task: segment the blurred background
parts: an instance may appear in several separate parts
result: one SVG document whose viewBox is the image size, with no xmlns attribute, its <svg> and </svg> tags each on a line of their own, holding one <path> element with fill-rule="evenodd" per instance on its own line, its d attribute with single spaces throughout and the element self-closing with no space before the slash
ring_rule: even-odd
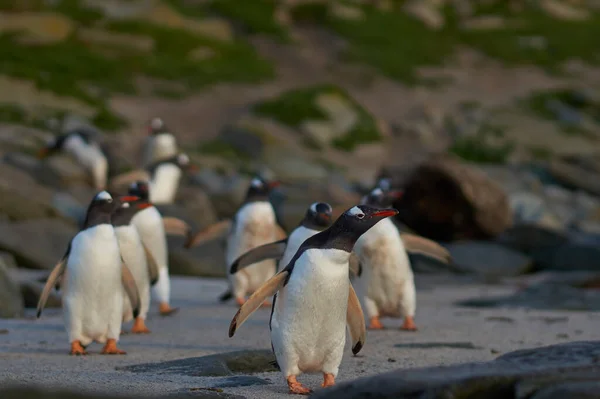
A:
<svg viewBox="0 0 600 399">
<path fill-rule="evenodd" d="M 175 202 L 159 207 L 163 213 L 182 217 L 198 229 L 234 214 L 254 173 L 274 176 L 285 183 L 273 199 L 286 230 L 295 227 L 312 201 L 328 201 L 339 210 L 352 205 L 383 176 L 406 193 L 396 205 L 401 212 L 397 221 L 408 229 L 448 245 L 461 267 L 490 278 L 547 270 L 600 270 L 598 247 L 600 226 L 600 1 L 337 0 L 0 0 L 0 251 L 0 272 L 14 269 L 20 294 L 0 302 L 0 316 L 10 317 L 35 304 L 47 272 L 61 256 L 77 228 L 94 193 L 87 172 L 66 153 L 39 160 L 35 155 L 54 136 L 85 125 L 96 133 L 111 156 L 111 176 L 140 168 L 140 155 L 151 119 L 159 116 L 177 139 L 178 147 L 200 168 L 182 179 Z M 223 250 L 220 242 L 184 251 L 181 238 L 171 237 L 171 274 L 224 277 Z M 414 261 L 416 272 L 436 270 L 444 266 Z"/>
</svg>

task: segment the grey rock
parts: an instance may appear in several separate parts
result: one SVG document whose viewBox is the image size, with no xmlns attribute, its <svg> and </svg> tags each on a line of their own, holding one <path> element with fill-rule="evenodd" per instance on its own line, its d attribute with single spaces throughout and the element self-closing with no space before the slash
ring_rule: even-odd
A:
<svg viewBox="0 0 600 399">
<path fill-rule="evenodd" d="M 264 379 L 252 376 L 235 376 L 231 377 L 225 378 L 219 380 L 214 386 L 219 388 L 232 387 L 239 387 L 261 385 L 269 385 L 270 383 Z"/>
<path fill-rule="evenodd" d="M 36 387 L 8 387 L 0 389 L 0 396 L 4 399 L 130 399 L 139 398 L 139 395 L 133 394 L 108 394 L 83 392 L 77 392 L 73 390 L 57 389 L 50 390 Z M 220 398 L 227 399 L 244 399 L 243 396 L 228 394 L 214 391 L 189 389 L 170 395 L 153 396 L 154 399 L 172 399 L 193 397 L 199 399 L 216 399 Z"/>
<path fill-rule="evenodd" d="M 260 158 L 265 147 L 262 138 L 255 132 L 242 126 L 232 125 L 226 125 L 218 136 L 220 140 L 234 148 L 238 152 L 252 159 Z"/>
<path fill-rule="evenodd" d="M 597 290 L 588 290 L 580 288 L 560 282 L 543 282 L 541 283 L 532 285 L 511 295 L 494 297 L 474 298 L 460 301 L 456 304 L 463 306 L 473 307 L 496 308 L 501 307 L 510 308 L 522 308 L 542 310 L 594 311 L 600 310 L 600 292 Z"/>
<path fill-rule="evenodd" d="M 22 316 L 24 311 L 24 305 L 19 288 L 18 282 L 13 279 L 9 272 L 9 268 L 4 263 L 0 261 L 0 318 L 13 318 Z"/>
<path fill-rule="evenodd" d="M 527 273 L 533 269 L 533 259 L 523 254 L 498 244 L 492 242 L 478 241 L 464 241 L 445 245 L 450 252 L 455 263 L 461 267 L 461 269 L 475 273 L 495 277 L 502 277 L 515 276 Z"/>
<path fill-rule="evenodd" d="M 59 219 L 51 218 L 42 219 L 0 224 L 0 249 L 8 252 L 14 255 L 18 263 L 22 266 L 35 269 L 51 269 L 63 256 L 71 239 L 78 233 L 76 228 Z"/>
<path fill-rule="evenodd" d="M 573 382 L 558 384 L 539 390 L 531 399 L 561 399 L 565 398 L 574 399 L 596 399 L 600 398 L 600 382 L 586 381 L 588 382 Z"/>
<path fill-rule="evenodd" d="M 193 222 L 200 228 L 202 228 L 214 223 L 217 221 L 217 215 L 213 205 L 207 193 L 198 187 L 183 186 L 178 189 L 176 200 L 177 205 L 183 208 Z"/>
<path fill-rule="evenodd" d="M 27 154 L 18 152 L 4 154 L 3 162 L 14 167 L 33 175 L 38 168 L 39 164 L 39 160 L 32 156 Z"/>
<path fill-rule="evenodd" d="M 168 395 L 169 399 L 184 398 L 216 399 L 220 398 L 225 399 L 245 399 L 245 396 L 230 394 L 222 392 L 222 389 L 216 388 L 194 387 L 180 390 L 172 395 Z"/>
<path fill-rule="evenodd" d="M 600 376 L 600 367 L 597 363 L 600 342 L 573 342 L 566 344 L 556 345 L 509 353 L 493 361 L 437 367 L 402 369 L 341 383 L 325 390 L 316 391 L 311 397 L 316 398 L 342 397 L 351 399 L 366 398 L 456 398 L 465 399 L 488 398 L 509 398 L 522 399 L 534 397 L 553 387 L 569 384 L 569 389 L 585 393 L 591 383 L 597 383 Z"/>
<path fill-rule="evenodd" d="M 85 219 L 87 207 L 83 205 L 71 195 L 65 192 L 58 192 L 53 195 L 52 200 L 52 206 L 60 216 L 73 220 L 77 225 L 81 225 Z"/>
<path fill-rule="evenodd" d="M 465 349 L 482 349 L 470 342 L 424 342 L 422 343 L 411 343 L 397 344 L 393 347 L 402 348 L 430 349 L 444 348 Z"/>
<path fill-rule="evenodd" d="M 506 230 L 496 237 L 496 241 L 501 244 L 509 247 L 526 254 L 532 254 L 533 252 L 543 248 L 549 248 L 561 245 L 569 242 L 569 238 L 565 233 L 533 224 L 518 224 Z"/>
<path fill-rule="evenodd" d="M 589 245 L 570 242 L 557 246 L 535 250 L 532 255 L 536 262 L 536 266 L 544 270 L 572 271 L 579 270 L 600 271 L 600 247 Z"/>
<path fill-rule="evenodd" d="M 17 263 L 13 255 L 7 252 L 1 251 L 0 252 L 0 264 L 9 269 L 13 269 L 17 268 Z"/>
<path fill-rule="evenodd" d="M 169 251 L 169 268 L 170 274 L 177 275 L 208 277 L 226 277 L 225 266 L 224 241 L 220 240 L 214 240 L 190 249 L 183 248 L 184 240 L 179 237 L 168 237 Z"/>
<path fill-rule="evenodd" d="M 65 188 L 71 185 L 84 184 L 91 184 L 91 179 L 89 173 L 79 164 L 72 159 L 69 155 L 63 154 L 56 154 L 38 163 L 37 167 L 34 172 L 37 181 L 50 187 L 54 187 Z"/>
<path fill-rule="evenodd" d="M 188 358 L 165 362 L 141 364 L 121 367 L 117 367 L 117 370 L 136 372 L 147 372 L 165 374 L 175 374 L 189 376 L 204 376 L 215 377 L 230 376 L 240 373 L 256 373 L 274 371 L 279 371 L 273 365 L 275 358 L 272 350 L 240 350 L 242 351 L 229 352 L 199 357 Z"/>
</svg>

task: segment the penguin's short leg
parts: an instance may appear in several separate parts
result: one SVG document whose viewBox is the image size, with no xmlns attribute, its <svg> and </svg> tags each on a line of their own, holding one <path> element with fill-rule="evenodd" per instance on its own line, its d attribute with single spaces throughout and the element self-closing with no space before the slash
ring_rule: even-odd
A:
<svg viewBox="0 0 600 399">
<path fill-rule="evenodd" d="M 231 279 L 233 295 L 238 306 L 242 306 L 246 301 L 245 297 L 248 290 L 249 281 L 247 276 L 244 270 L 243 270 L 233 275 Z"/>
<path fill-rule="evenodd" d="M 157 283 L 152 287 L 153 293 L 157 298 L 159 303 L 159 311 L 162 316 L 167 316 L 172 314 L 179 310 L 176 308 L 172 308 L 169 303 L 170 301 L 170 282 L 168 273 L 168 269 L 165 267 L 161 267 L 159 270 L 159 277 Z"/>
<path fill-rule="evenodd" d="M 369 324 L 367 328 L 373 330 L 380 329 L 384 328 L 379 319 L 379 311 L 376 303 L 372 299 L 365 295 L 364 300 L 365 309 L 367 316 L 369 319 Z"/>
<path fill-rule="evenodd" d="M 122 312 L 123 304 L 123 297 L 121 292 L 119 291 L 115 297 L 113 304 L 114 308 L 109 317 L 108 324 L 108 330 L 106 336 L 107 340 L 101 354 L 126 354 L 126 352 L 117 348 L 117 342 L 121 333 Z"/>
<path fill-rule="evenodd" d="M 401 312 L 404 317 L 404 321 L 401 327 L 400 326 L 401 330 L 412 331 L 416 331 L 417 328 L 414 322 L 414 316 L 416 308 L 416 291 L 413 278 L 409 278 L 403 283 L 402 296 L 400 302 L 400 308 Z"/>
<path fill-rule="evenodd" d="M 324 376 L 324 380 L 321 386 L 323 387 L 327 387 L 332 386 L 335 384 L 335 378 L 333 375 L 333 374 L 328 373 L 324 373 L 323 376 Z"/>
<path fill-rule="evenodd" d="M 71 349 L 70 354 L 73 355 L 87 355 L 88 353 L 83 346 L 79 340 L 76 340 L 71 342 Z"/>
<path fill-rule="evenodd" d="M 136 317 L 138 318 L 135 318 L 134 324 L 131 331 L 132 333 L 143 334 L 152 332 L 146 327 L 145 323 L 145 319 L 140 316 Z"/>
<path fill-rule="evenodd" d="M 87 355 L 83 342 L 84 340 L 87 346 L 91 341 L 83 336 L 82 322 L 79 316 L 76 300 L 69 296 L 64 298 L 63 315 L 68 332 L 68 336 L 71 347 L 70 355 Z"/>
<path fill-rule="evenodd" d="M 288 385 L 290 393 L 295 394 L 307 395 L 313 392 L 312 391 L 312 390 L 304 386 L 299 382 L 297 380 L 295 375 L 291 375 L 286 378 Z"/>
</svg>

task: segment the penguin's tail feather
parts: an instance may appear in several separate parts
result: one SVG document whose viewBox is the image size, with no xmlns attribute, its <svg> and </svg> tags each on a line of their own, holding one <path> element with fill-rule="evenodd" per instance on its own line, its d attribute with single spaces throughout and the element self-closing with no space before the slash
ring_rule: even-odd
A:
<svg viewBox="0 0 600 399">
<path fill-rule="evenodd" d="M 231 289 L 229 287 L 224 293 L 219 296 L 219 300 L 220 302 L 224 302 L 233 298 L 233 294 Z"/>
</svg>

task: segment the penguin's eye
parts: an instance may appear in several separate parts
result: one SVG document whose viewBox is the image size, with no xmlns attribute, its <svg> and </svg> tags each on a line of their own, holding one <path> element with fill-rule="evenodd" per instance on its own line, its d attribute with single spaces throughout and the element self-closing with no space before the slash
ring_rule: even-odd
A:
<svg viewBox="0 0 600 399">
<path fill-rule="evenodd" d="M 110 198 L 106 200 L 108 203 L 112 203 L 114 201 L 112 200 L 114 199 Z"/>
<path fill-rule="evenodd" d="M 363 214 L 358 214 L 355 216 L 359 219 L 362 219 L 366 216 Z"/>
</svg>

